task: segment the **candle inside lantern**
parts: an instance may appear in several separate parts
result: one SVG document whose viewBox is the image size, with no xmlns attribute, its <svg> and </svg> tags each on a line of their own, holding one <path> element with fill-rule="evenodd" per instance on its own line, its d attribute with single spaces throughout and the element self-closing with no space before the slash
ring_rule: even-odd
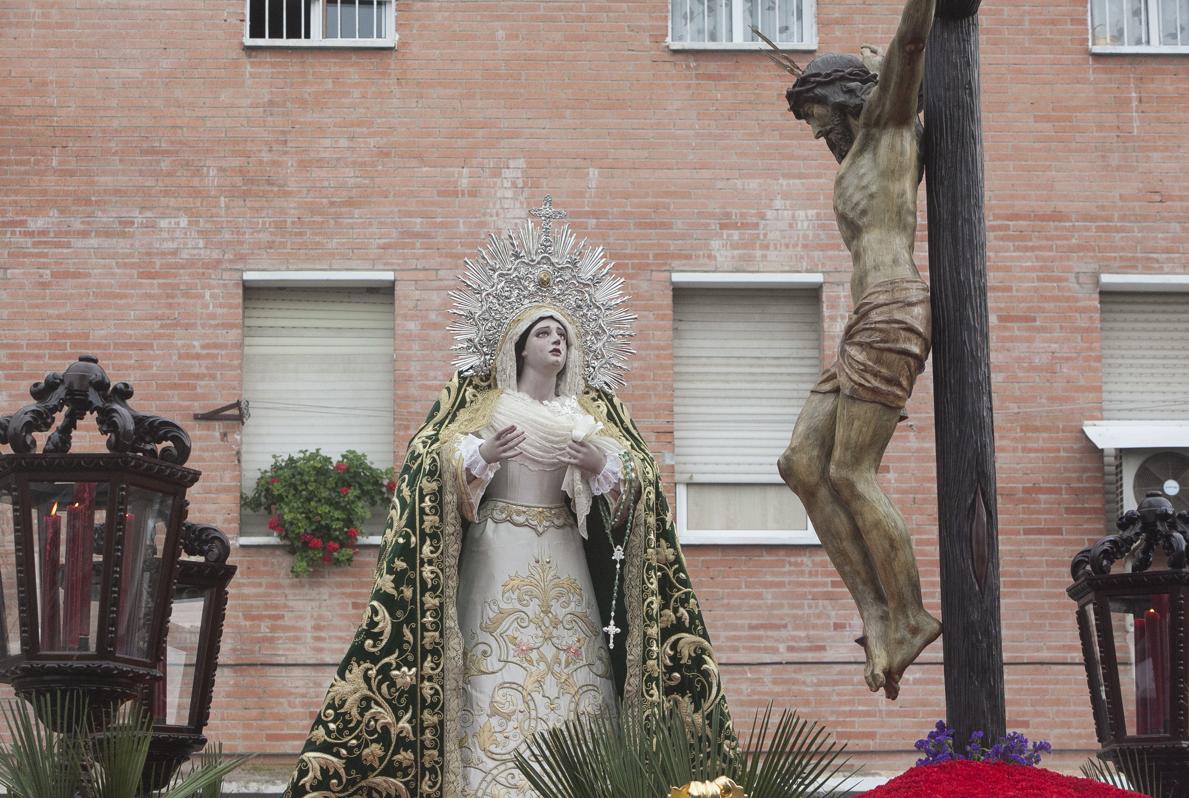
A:
<svg viewBox="0 0 1189 798">
<path fill-rule="evenodd" d="M 1168 663 L 1168 595 L 1157 595 L 1152 597 L 1152 606 L 1144 612 L 1147 637 L 1148 651 L 1152 666 L 1153 689 L 1150 696 L 1149 721 L 1148 733 L 1157 734 L 1167 733 L 1166 724 L 1167 713 L 1169 668 Z"/>
<path fill-rule="evenodd" d="M 1135 733 L 1139 735 L 1168 733 L 1166 728 L 1168 693 L 1168 598 L 1165 594 L 1151 597 L 1149 608 L 1137 612 L 1134 622 L 1135 656 L 1134 660 L 1136 697 L 1136 711 Z"/>
<path fill-rule="evenodd" d="M 94 507 L 95 485 L 91 483 L 77 483 L 75 490 L 75 502 L 67 507 L 66 574 L 64 596 L 63 642 L 67 650 L 90 651 L 90 620 L 94 542 L 93 537 L 95 511 Z"/>
<path fill-rule="evenodd" d="M 59 565 L 61 545 L 60 528 L 60 519 L 57 513 L 59 503 L 55 501 L 48 514 L 41 519 L 40 562 L 39 576 L 40 626 L 40 649 L 45 650 L 58 650 L 60 643 L 60 634 Z"/>
</svg>

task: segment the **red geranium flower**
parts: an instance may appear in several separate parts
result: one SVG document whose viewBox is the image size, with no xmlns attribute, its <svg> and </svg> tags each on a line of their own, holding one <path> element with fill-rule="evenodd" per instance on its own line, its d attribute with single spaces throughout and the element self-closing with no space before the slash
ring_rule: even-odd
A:
<svg viewBox="0 0 1189 798">
<path fill-rule="evenodd" d="M 270 484 L 276 484 L 280 481 L 278 477 L 274 476 L 270 478 Z"/>
<path fill-rule="evenodd" d="M 331 562 L 332 560 L 332 555 L 329 553 L 325 553 L 322 558 L 323 563 L 324 562 Z"/>
<path fill-rule="evenodd" d="M 389 480 L 386 485 L 386 487 L 388 492 L 394 492 L 396 488 L 397 484 L 395 480 Z"/>
<path fill-rule="evenodd" d="M 341 495 L 347 495 L 350 491 L 350 487 L 348 486 L 342 486 L 344 487 L 340 487 L 339 491 Z"/>
<path fill-rule="evenodd" d="M 354 538 L 358 537 L 358 532 L 357 528 L 351 527 L 346 530 L 347 537 Z"/>
<path fill-rule="evenodd" d="M 314 538 L 310 534 L 306 533 L 302 533 L 300 537 L 301 542 L 308 544 Z"/>
<path fill-rule="evenodd" d="M 323 545 L 323 541 L 319 538 L 312 538 L 308 544 L 311 549 L 322 549 Z"/>
<path fill-rule="evenodd" d="M 270 517 L 267 525 L 270 530 L 278 530 L 280 527 L 280 522 L 278 516 L 275 515 Z"/>
<path fill-rule="evenodd" d="M 336 471 L 341 473 L 347 471 L 348 467 L 345 462 L 338 462 L 334 467 Z"/>
<path fill-rule="evenodd" d="M 341 547 L 339 543 L 331 541 L 326 544 L 326 551 L 332 554 L 338 551 Z"/>
</svg>

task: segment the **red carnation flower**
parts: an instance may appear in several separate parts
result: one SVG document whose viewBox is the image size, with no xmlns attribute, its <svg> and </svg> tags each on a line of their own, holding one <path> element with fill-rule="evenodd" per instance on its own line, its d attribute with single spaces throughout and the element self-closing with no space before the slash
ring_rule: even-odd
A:
<svg viewBox="0 0 1189 798">
<path fill-rule="evenodd" d="M 350 487 L 348 486 L 342 486 L 344 487 L 340 487 L 339 491 L 341 495 L 347 495 L 350 491 Z"/>
<path fill-rule="evenodd" d="M 322 549 L 323 545 L 323 541 L 319 538 L 312 538 L 308 544 L 311 549 Z"/>
<path fill-rule="evenodd" d="M 270 478 L 270 484 L 276 484 L 280 481 L 278 477 L 274 476 Z"/>
<path fill-rule="evenodd" d="M 394 492 L 396 488 L 397 484 L 395 480 L 389 480 L 386 484 L 386 488 L 388 492 Z"/>
<path fill-rule="evenodd" d="M 1140 794 L 1119 789 L 1109 785 L 1082 778 L 1065 776 L 1044 768 L 1005 763 L 987 763 L 961 760 L 914 767 L 874 790 L 861 794 L 867 798 L 914 798 L 925 795 L 941 798 L 1024 798 L 1028 796 L 1049 796 L 1057 798 L 1139 798 Z"/>
<path fill-rule="evenodd" d="M 348 467 L 345 462 L 338 462 L 334 467 L 336 471 L 341 473 L 347 471 Z"/>
<path fill-rule="evenodd" d="M 326 551 L 332 554 L 338 551 L 341 547 L 339 543 L 333 541 L 326 543 Z"/>
<path fill-rule="evenodd" d="M 348 537 L 355 538 L 359 535 L 357 528 L 352 527 L 347 529 L 346 533 Z"/>
</svg>

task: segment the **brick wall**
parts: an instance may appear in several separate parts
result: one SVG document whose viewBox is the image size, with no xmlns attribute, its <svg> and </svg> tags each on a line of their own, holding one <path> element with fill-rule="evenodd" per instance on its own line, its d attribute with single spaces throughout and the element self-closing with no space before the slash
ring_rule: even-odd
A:
<svg viewBox="0 0 1189 798">
<path fill-rule="evenodd" d="M 671 271 L 822 271 L 826 353 L 834 348 L 849 306 L 847 257 L 831 214 L 832 157 L 785 109 L 785 78 L 759 53 L 669 51 L 666 0 L 449 3 L 397 0 L 398 50 L 244 49 L 242 0 L 15 2 L 0 9 L 0 158 L 5 210 L 0 215 L 0 408 L 23 405 L 28 385 L 83 352 L 96 353 L 113 378 L 133 381 L 137 406 L 181 421 L 192 433 L 202 481 L 193 494 L 193 517 L 237 533 L 239 426 L 189 418 L 240 397 L 242 271 L 258 269 L 396 270 L 396 450 L 400 452 L 449 372 L 446 292 L 484 236 L 517 223 L 550 191 L 579 234 L 607 247 L 639 313 L 636 371 L 624 395 L 656 453 L 672 452 Z M 1075 753 L 1094 742 L 1067 581 L 1068 558 L 1102 531 L 1102 460 L 1079 426 L 1101 414 L 1096 274 L 1186 272 L 1188 80 L 1183 56 L 1090 56 L 1084 0 L 1058 0 L 1037 6 L 989 2 L 981 15 L 990 285 L 1009 724 Z M 740 718 L 770 699 L 824 720 L 872 766 L 896 771 L 911 761 L 910 745 L 944 712 L 939 644 L 926 651 L 893 705 L 863 688 L 858 616 L 821 549 L 705 547 L 686 553 L 723 664 L 726 687 Z M 231 750 L 269 753 L 280 768 L 292 760 L 365 603 L 374 548 L 353 567 L 295 582 L 281 551 L 246 547 L 233 553 L 241 569 L 233 588 L 210 732 Z M 925 373 L 885 459 L 884 480 L 913 530 L 928 606 L 938 612 L 931 377 Z M 897 3 L 818 0 L 821 52 L 887 42 L 898 17 Z M 917 260 L 927 263 L 922 227 Z"/>
</svg>

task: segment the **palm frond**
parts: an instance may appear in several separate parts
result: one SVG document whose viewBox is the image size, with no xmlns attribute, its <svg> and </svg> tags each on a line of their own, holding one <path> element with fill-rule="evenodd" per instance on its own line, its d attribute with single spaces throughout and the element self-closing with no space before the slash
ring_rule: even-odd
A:
<svg viewBox="0 0 1189 798">
<path fill-rule="evenodd" d="M 130 798 L 137 794 L 151 739 L 152 718 L 134 701 L 122 709 L 105 727 L 103 731 L 92 738 L 92 755 L 95 765 L 92 781 L 92 788 L 95 798 Z"/>
<path fill-rule="evenodd" d="M 515 753 L 516 765 L 529 783 L 539 794 L 553 798 L 611 798 L 648 794 L 637 792 L 642 768 L 623 731 L 613 720 L 601 715 L 583 719 L 533 735 L 527 740 L 523 750 Z"/>
<path fill-rule="evenodd" d="M 81 782 L 86 751 L 83 737 L 77 734 L 58 734 L 38 721 L 38 716 L 49 719 L 54 727 L 64 729 L 85 726 L 86 708 L 74 693 L 35 697 L 36 707 L 19 698 L 3 707 L 3 716 L 10 738 L 9 744 L 0 749 L 0 782 L 12 798 L 73 798 Z"/>
<path fill-rule="evenodd" d="M 730 738 L 728 715 L 720 705 L 692 718 L 671 705 L 654 718 L 651 728 L 640 718 L 627 715 L 618 723 L 602 717 L 575 721 L 531 736 L 516 757 L 517 767 L 542 798 L 654 798 L 693 781 L 709 781 L 725 775 L 737 782 L 751 798 L 801 798 L 805 796 L 836 796 L 845 790 L 856 769 L 848 769 L 849 759 L 843 756 L 845 745 L 837 742 L 825 728 L 786 709 L 774 723 L 772 706 L 755 717 L 750 741 L 760 749 L 740 755 Z M 826 787 L 832 780 L 839 780 L 835 788 Z"/>
<path fill-rule="evenodd" d="M 200 755 L 197 762 L 192 763 L 188 770 L 177 772 L 168 788 L 155 794 L 155 798 L 219 798 L 224 778 L 256 755 L 253 754 L 230 757 L 224 756 L 221 744 L 205 749 Z"/>
<path fill-rule="evenodd" d="M 764 746 L 772 720 L 773 708 L 770 703 L 753 727 L 752 745 L 757 747 L 746 754 L 739 782 L 751 798 L 800 798 L 804 796 L 822 796 L 826 798 L 846 792 L 858 769 L 849 767 L 851 758 L 844 756 L 846 745 L 838 742 L 823 725 L 801 717 L 795 710 L 783 710 L 773 730 L 770 742 Z M 826 787 L 834 779 L 838 780 L 833 788 Z"/>
<path fill-rule="evenodd" d="M 1156 798 L 1166 798 L 1168 791 L 1164 788 L 1159 771 L 1150 759 L 1133 750 L 1125 749 L 1116 752 L 1117 761 L 1101 760 L 1095 757 L 1088 758 L 1079 768 L 1084 777 L 1120 788 L 1137 792 Z"/>
</svg>

